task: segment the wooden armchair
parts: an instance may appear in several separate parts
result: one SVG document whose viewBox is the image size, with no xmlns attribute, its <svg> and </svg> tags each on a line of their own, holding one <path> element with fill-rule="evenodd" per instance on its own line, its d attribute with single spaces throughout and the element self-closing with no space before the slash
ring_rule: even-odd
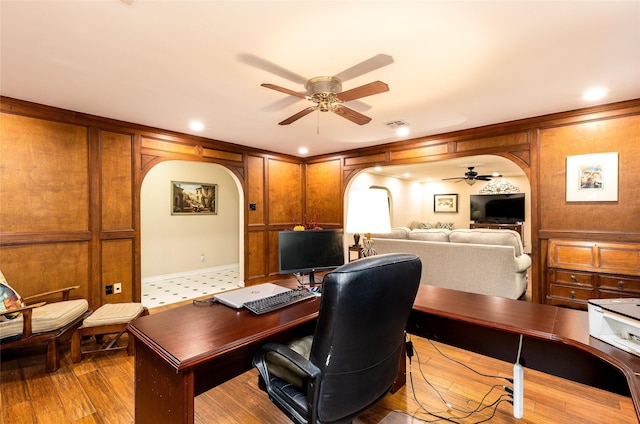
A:
<svg viewBox="0 0 640 424">
<path fill-rule="evenodd" d="M 26 297 L 22 300 L 28 305 L 18 309 L 0 312 L 0 316 L 20 312 L 19 316 L 13 319 L 0 321 L 0 350 L 43 344 L 47 345 L 45 372 L 51 372 L 56 371 L 60 365 L 59 347 L 61 343 L 69 341 L 74 331 L 90 313 L 87 300 L 83 299 L 70 300 L 70 291 L 76 289 L 80 286 L 74 286 Z M 52 303 L 40 302 L 29 304 L 33 300 L 59 294 L 63 297 L 61 301 Z"/>
</svg>

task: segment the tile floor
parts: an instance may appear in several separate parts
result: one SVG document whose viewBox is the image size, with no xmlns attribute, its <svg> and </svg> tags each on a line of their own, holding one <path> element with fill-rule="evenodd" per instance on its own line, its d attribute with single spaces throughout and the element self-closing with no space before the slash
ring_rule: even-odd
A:
<svg viewBox="0 0 640 424">
<path fill-rule="evenodd" d="M 161 306 L 189 299 L 210 295 L 231 289 L 238 288 L 238 279 L 239 271 L 237 267 L 235 268 L 221 269 L 160 280 L 142 281 L 142 303 L 145 307 L 150 308 Z"/>
</svg>

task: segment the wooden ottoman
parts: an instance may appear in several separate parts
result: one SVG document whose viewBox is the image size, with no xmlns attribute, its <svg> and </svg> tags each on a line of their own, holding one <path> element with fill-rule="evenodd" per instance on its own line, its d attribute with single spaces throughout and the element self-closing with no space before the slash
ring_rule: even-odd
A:
<svg viewBox="0 0 640 424">
<path fill-rule="evenodd" d="M 127 324 L 135 318 L 148 315 L 148 310 L 139 303 L 115 303 L 113 304 L 106 304 L 97 309 L 94 313 L 84 320 L 82 324 L 74 333 L 71 340 L 71 358 L 74 363 L 81 361 L 83 356 L 93 354 L 111 352 L 126 349 L 129 356 L 134 354 L 134 345 L 133 338 L 129 337 L 128 342 L 126 346 L 116 346 L 121 335 L 125 333 Z M 89 350 L 82 350 L 82 341 L 84 337 L 94 336 L 99 343 L 103 335 L 116 334 L 115 338 L 111 340 L 108 344 L 97 349 Z"/>
</svg>

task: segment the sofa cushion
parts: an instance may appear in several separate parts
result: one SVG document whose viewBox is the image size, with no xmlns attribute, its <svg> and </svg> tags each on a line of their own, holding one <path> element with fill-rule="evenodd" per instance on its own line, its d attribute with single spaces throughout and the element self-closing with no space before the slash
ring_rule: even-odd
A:
<svg viewBox="0 0 640 424">
<path fill-rule="evenodd" d="M 409 234 L 409 239 L 414 240 L 445 242 L 449 242 L 449 235 L 451 231 L 447 229 L 418 229 L 412 230 Z"/>
<path fill-rule="evenodd" d="M 409 234 L 411 230 L 407 227 L 393 227 L 390 233 L 375 233 L 377 234 L 371 233 L 371 237 L 379 238 L 400 239 L 409 239 Z"/>
<path fill-rule="evenodd" d="M 523 247 L 519 232 L 506 229 L 458 229 L 451 231 L 449 237 L 449 241 L 455 243 L 462 243 L 511 246 L 514 248 L 516 258 L 517 256 L 523 255 Z"/>
<path fill-rule="evenodd" d="M 412 221 L 409 226 L 410 230 L 421 229 L 430 229 L 435 227 L 431 224 L 427 222 L 419 221 Z"/>
</svg>

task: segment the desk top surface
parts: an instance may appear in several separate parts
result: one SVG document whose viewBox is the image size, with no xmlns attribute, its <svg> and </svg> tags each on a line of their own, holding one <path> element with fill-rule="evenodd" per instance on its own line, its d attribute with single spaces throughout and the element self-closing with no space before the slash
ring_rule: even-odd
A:
<svg viewBox="0 0 640 424">
<path fill-rule="evenodd" d="M 245 309 L 235 309 L 216 303 L 201 305 L 188 304 L 134 320 L 129 326 L 130 332 L 141 342 L 145 344 L 177 369 L 185 369 L 247 344 L 266 339 L 278 333 L 316 319 L 320 302 L 318 298 L 295 304 L 271 313 L 256 315 Z M 640 358 L 625 352 L 589 336 L 587 312 L 491 296 L 478 295 L 425 285 L 421 285 L 413 307 L 414 312 L 434 315 L 532 337 L 568 344 L 589 352 L 633 373 L 640 374 Z"/>
</svg>

